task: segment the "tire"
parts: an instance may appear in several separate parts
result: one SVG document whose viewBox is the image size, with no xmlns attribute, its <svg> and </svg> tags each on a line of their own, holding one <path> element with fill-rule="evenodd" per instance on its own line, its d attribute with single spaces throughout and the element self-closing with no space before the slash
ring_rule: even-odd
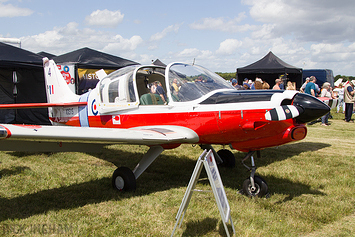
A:
<svg viewBox="0 0 355 237">
<path fill-rule="evenodd" d="M 223 167 L 234 168 L 235 166 L 235 158 L 233 153 L 229 150 L 226 149 L 222 149 L 217 152 L 218 156 L 219 155 L 223 162 L 223 163 L 219 165 Z"/>
<path fill-rule="evenodd" d="M 266 181 L 262 178 L 258 176 L 254 176 L 254 181 L 256 190 L 251 190 L 251 183 L 250 178 L 247 178 L 243 183 L 243 193 L 246 195 L 250 197 L 261 197 L 265 196 L 268 192 L 268 187 Z"/>
<path fill-rule="evenodd" d="M 135 191 L 136 189 L 136 181 L 135 177 L 133 173 L 129 168 L 125 167 L 118 167 L 114 172 L 112 176 L 112 185 L 115 190 L 122 191 Z"/>
</svg>

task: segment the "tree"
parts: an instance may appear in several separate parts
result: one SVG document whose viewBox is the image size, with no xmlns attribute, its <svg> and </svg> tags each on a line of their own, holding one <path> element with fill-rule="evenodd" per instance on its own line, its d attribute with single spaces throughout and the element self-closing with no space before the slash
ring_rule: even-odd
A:
<svg viewBox="0 0 355 237">
<path fill-rule="evenodd" d="M 353 76 L 338 75 L 337 74 L 334 78 L 335 82 L 336 81 L 340 78 L 343 78 L 343 81 L 355 80 L 355 77 Z"/>
<path fill-rule="evenodd" d="M 231 78 L 236 78 L 236 73 L 228 73 L 216 72 L 216 74 L 217 74 L 226 80 L 230 81 Z"/>
</svg>

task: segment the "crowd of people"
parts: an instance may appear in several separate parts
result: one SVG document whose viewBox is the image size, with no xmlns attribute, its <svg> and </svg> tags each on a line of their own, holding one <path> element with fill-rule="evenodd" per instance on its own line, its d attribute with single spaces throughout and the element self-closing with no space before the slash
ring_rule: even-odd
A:
<svg viewBox="0 0 355 237">
<path fill-rule="evenodd" d="M 306 78 L 306 82 L 302 85 L 301 90 L 303 92 L 315 96 L 323 97 L 328 98 L 338 99 L 337 112 L 338 113 L 340 112 L 340 108 L 342 107 L 342 111 L 345 115 L 344 122 L 354 122 L 352 119 L 353 109 L 353 105 L 355 100 L 354 93 L 355 93 L 354 86 L 354 81 L 347 81 L 345 84 L 341 83 L 333 89 L 330 83 L 328 82 L 323 83 L 321 90 L 316 83 L 317 79 L 313 76 L 309 77 L 311 78 Z M 330 124 L 328 123 L 329 113 L 322 117 L 322 126 L 329 126 Z"/>
<path fill-rule="evenodd" d="M 352 116 L 354 112 L 355 92 L 354 85 L 355 87 L 355 81 L 348 81 L 345 83 L 341 83 L 333 89 L 328 81 L 324 83 L 320 89 L 316 82 L 317 80 L 315 76 L 310 76 L 312 77 L 307 77 L 300 89 L 300 93 L 305 93 L 317 97 L 330 98 L 334 99 L 338 99 L 337 113 L 340 113 L 342 107 L 342 112 L 345 116 L 344 121 L 353 123 Z M 270 89 L 270 87 L 270 86 L 267 82 L 263 82 L 261 78 L 256 78 L 254 82 L 245 77 L 242 85 L 238 85 L 237 79 L 232 78 L 231 83 L 235 88 L 239 90 Z M 280 77 L 275 80 L 275 85 L 271 89 L 275 90 L 297 90 L 294 82 L 288 81 L 286 87 L 285 87 Z M 329 120 L 330 112 L 321 118 L 321 126 L 330 126 Z"/>
<path fill-rule="evenodd" d="M 268 82 L 264 81 L 260 78 L 256 78 L 254 82 L 253 81 L 248 79 L 249 78 L 245 78 L 242 85 L 239 85 L 237 79 L 233 78 L 229 81 L 236 89 L 241 90 L 257 90 L 264 89 L 283 90 L 296 90 L 296 87 L 294 82 L 288 81 L 286 87 L 283 83 L 282 79 L 278 78 L 275 80 L 275 84 L 272 88 Z"/>
</svg>

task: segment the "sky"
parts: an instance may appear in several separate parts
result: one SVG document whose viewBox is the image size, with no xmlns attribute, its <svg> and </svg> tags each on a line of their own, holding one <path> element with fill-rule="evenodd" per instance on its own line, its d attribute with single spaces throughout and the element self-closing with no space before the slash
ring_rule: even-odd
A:
<svg viewBox="0 0 355 237">
<path fill-rule="evenodd" d="M 237 68 L 246 66 L 262 58 L 270 51 L 287 63 L 305 69 L 332 69 L 335 75 L 355 76 L 355 0 L 222 0 L 216 1 L 196 0 L 164 1 L 92 0 L 78 1 L 0 0 L 0 37 L 20 39 L 22 48 L 35 53 L 43 52 L 59 55 L 86 47 L 144 64 L 149 64 L 157 58 L 166 64 L 173 62 L 195 63 L 216 72 L 235 72 Z"/>
</svg>

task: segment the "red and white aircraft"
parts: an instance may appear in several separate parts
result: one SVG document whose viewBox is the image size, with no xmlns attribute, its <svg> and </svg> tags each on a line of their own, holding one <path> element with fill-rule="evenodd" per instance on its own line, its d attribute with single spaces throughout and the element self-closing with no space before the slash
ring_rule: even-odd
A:
<svg viewBox="0 0 355 237">
<path fill-rule="evenodd" d="M 308 130 L 304 124 L 329 112 L 330 108 L 315 97 L 293 91 L 267 90 L 237 90 L 216 74 L 200 66 L 178 63 L 172 63 L 165 67 L 150 65 L 145 66 L 139 65 L 125 67 L 116 71 L 101 79 L 96 88 L 80 96 L 72 93 L 66 84 L 54 61 L 44 58 L 44 67 L 47 97 L 48 103 L 2 105 L 1 108 L 17 108 L 48 107 L 50 119 L 54 125 L 66 125 L 62 126 L 0 125 L 0 150 L 51 151 L 69 151 L 80 150 L 91 151 L 95 146 L 87 143 L 108 144 L 121 143 L 146 145 L 151 147 L 132 171 L 126 167 L 119 167 L 113 172 L 112 183 L 113 187 L 120 190 L 135 190 L 136 180 L 165 149 L 175 148 L 184 143 L 198 144 L 203 148 L 213 149 L 212 144 L 228 145 L 232 148 L 248 153 L 242 162 L 251 172 L 250 177 L 244 181 L 243 188 L 245 194 L 252 196 L 263 196 L 269 191 L 265 180 L 255 174 L 256 169 L 253 156 L 254 152 L 266 148 L 304 139 Z M 215 153 L 216 160 L 225 165 L 233 166 L 236 162 L 231 150 L 223 149 Z M 243 163 L 250 158 L 251 168 Z M 167 93 L 161 95 L 155 94 L 162 92 Z M 151 93 L 155 88 L 156 92 Z"/>
</svg>

